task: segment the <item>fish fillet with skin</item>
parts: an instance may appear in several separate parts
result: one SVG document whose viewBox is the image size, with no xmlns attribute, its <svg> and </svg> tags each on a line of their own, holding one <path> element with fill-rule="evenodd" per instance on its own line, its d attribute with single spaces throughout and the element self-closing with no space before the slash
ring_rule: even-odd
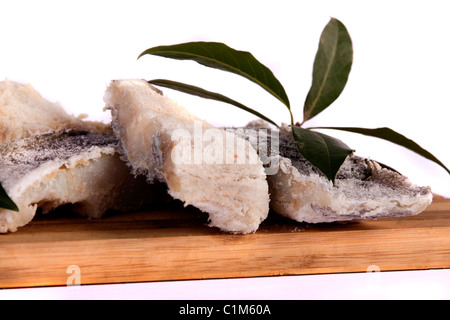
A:
<svg viewBox="0 0 450 320">
<path fill-rule="evenodd" d="M 167 184 L 169 194 L 187 205 L 195 206 L 209 215 L 210 225 L 231 233 L 243 234 L 255 232 L 261 223 L 267 216 L 269 209 L 268 187 L 263 166 L 256 153 L 249 143 L 224 130 L 216 128 L 192 114 L 174 101 L 164 96 L 145 80 L 130 80 L 116 80 L 111 82 L 105 94 L 106 110 L 111 110 L 113 130 L 120 141 L 123 158 L 131 167 L 134 172 L 146 175 L 149 181 L 162 181 Z M 222 152 L 221 161 L 204 160 L 196 161 L 196 156 L 207 156 L 206 151 L 214 144 L 218 147 L 221 140 L 234 141 L 233 145 L 223 143 L 222 148 L 216 149 L 217 153 Z M 174 139 L 174 132 L 185 133 L 186 148 L 182 151 L 191 156 L 186 156 L 186 161 L 175 161 L 173 152 L 180 147 L 181 141 Z M 237 154 L 234 146 L 243 141 L 247 152 Z M 199 153 L 197 148 L 200 144 L 204 153 Z M 214 139 L 204 137 L 209 134 L 215 135 Z M 195 133 L 201 134 L 200 141 L 194 141 L 198 138 Z"/>
<path fill-rule="evenodd" d="M 143 178 L 135 178 L 117 153 L 117 141 L 114 135 L 90 133 L 86 131 L 68 130 L 59 130 L 54 132 L 41 135 L 36 135 L 6 143 L 0 146 L 0 180 L 7 193 L 19 208 L 19 212 L 12 211 L 5 209 L 0 209 L 0 233 L 15 232 L 19 228 L 29 223 L 34 217 L 38 206 L 45 213 L 64 204 L 74 204 L 74 210 L 82 215 L 93 218 L 99 218 L 108 210 L 128 211 L 138 209 L 147 202 L 157 199 L 167 192 L 157 185 L 149 185 Z"/>
<path fill-rule="evenodd" d="M 109 125 L 101 122 L 81 120 L 84 115 L 77 117 L 68 114 L 60 104 L 51 102 L 44 98 L 29 84 L 25 84 L 8 80 L 0 82 L 0 144 L 27 137 L 32 135 L 45 133 L 61 129 L 66 129 L 87 130 L 97 133 L 111 133 Z"/>
<path fill-rule="evenodd" d="M 283 125 L 278 133 L 279 137 L 279 147 L 278 154 L 273 154 L 269 157 L 270 161 L 278 164 L 278 170 L 273 174 L 267 176 L 271 198 L 270 207 L 276 212 L 299 222 L 314 223 L 323 223 L 343 221 L 357 221 L 384 218 L 404 217 L 420 214 L 431 204 L 433 198 L 431 188 L 414 185 L 407 177 L 387 168 L 382 167 L 375 161 L 354 155 L 349 156 L 343 164 L 337 174 L 334 185 L 318 170 L 309 163 L 298 151 L 289 126 Z M 258 126 L 254 123 L 249 126 Z M 260 128 L 263 123 L 259 122 Z"/>
</svg>

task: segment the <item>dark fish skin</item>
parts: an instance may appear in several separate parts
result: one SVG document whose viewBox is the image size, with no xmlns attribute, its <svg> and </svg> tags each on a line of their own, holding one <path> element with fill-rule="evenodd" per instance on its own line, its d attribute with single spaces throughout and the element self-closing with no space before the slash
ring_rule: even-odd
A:
<svg viewBox="0 0 450 320">
<path fill-rule="evenodd" d="M 0 145 L 0 177 L 1 181 L 11 179 L 11 177 L 19 175 L 21 176 L 30 171 L 49 161 L 60 160 L 65 160 L 77 154 L 80 154 L 94 147 L 107 147 L 116 148 L 118 142 L 114 135 L 110 134 L 95 134 L 87 131 L 69 130 L 61 130 L 39 135 L 33 136 Z"/>
<path fill-rule="evenodd" d="M 292 136 L 290 129 L 286 128 L 275 130 L 256 122 L 242 129 L 267 130 L 267 137 L 262 141 L 253 139 L 254 146 L 261 158 L 261 153 L 271 161 L 284 161 L 285 171 L 278 170 L 276 174 L 267 175 L 271 197 L 271 207 L 273 211 L 298 221 L 315 223 L 322 222 L 361 221 L 382 218 L 393 218 L 409 216 L 419 214 L 431 201 L 433 195 L 429 186 L 418 186 L 411 183 L 408 178 L 397 171 L 376 161 L 353 154 L 347 157 L 337 174 L 335 182 L 329 190 L 318 187 L 319 181 L 327 183 L 327 177 L 301 155 Z M 334 198 L 333 204 L 345 203 L 341 206 L 336 205 L 332 208 L 331 203 L 323 200 L 329 197 Z M 243 130 L 239 136 L 245 139 L 249 139 L 248 133 Z M 272 136 L 279 137 L 274 140 L 278 143 L 272 151 Z M 296 173 L 304 179 L 296 184 Z M 313 187 L 315 195 L 321 194 L 320 198 L 312 196 L 310 191 Z M 397 203 L 396 207 L 391 203 Z"/>
<path fill-rule="evenodd" d="M 136 176 L 132 174 L 129 167 L 121 160 L 117 151 L 118 141 L 113 134 L 94 133 L 69 129 L 50 132 L 45 134 L 32 136 L 0 145 L 0 180 L 5 190 L 21 210 L 16 212 L 0 208 L 0 233 L 14 232 L 31 221 L 36 213 L 37 208 L 41 208 L 41 212 L 45 214 L 62 205 L 71 204 L 70 209 L 79 214 L 91 218 L 100 218 L 108 211 L 130 212 L 148 204 L 165 202 L 169 198 L 165 186 L 159 183 L 148 184 L 144 176 Z"/>
</svg>

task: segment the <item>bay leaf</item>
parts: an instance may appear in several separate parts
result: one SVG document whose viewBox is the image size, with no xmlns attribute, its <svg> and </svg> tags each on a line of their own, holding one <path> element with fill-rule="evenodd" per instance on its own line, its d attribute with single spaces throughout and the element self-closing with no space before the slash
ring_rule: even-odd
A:
<svg viewBox="0 0 450 320">
<path fill-rule="evenodd" d="M 293 136 L 298 149 L 302 156 L 318 169 L 330 180 L 334 183 L 336 175 L 346 158 L 354 152 L 350 147 L 340 140 L 322 133 L 317 132 L 297 126 L 292 126 Z"/>
<path fill-rule="evenodd" d="M 221 94 L 213 92 L 191 85 L 179 82 L 169 80 L 161 79 L 156 79 L 148 81 L 151 85 L 161 86 L 204 98 L 218 101 L 226 103 L 233 105 L 250 113 L 278 127 L 279 127 L 275 122 L 262 114 L 236 101 Z"/>
<path fill-rule="evenodd" d="M 203 42 L 190 42 L 166 46 L 159 46 L 147 49 L 138 56 L 138 59 L 144 55 L 149 54 L 169 58 L 183 60 L 192 60 L 202 65 L 213 68 L 233 73 L 244 77 L 260 86 L 279 100 L 290 110 L 290 103 L 287 95 L 282 85 L 274 75 L 271 70 L 258 61 L 251 53 L 243 51 L 236 50 L 222 43 L 216 42 Z"/>
<path fill-rule="evenodd" d="M 412 140 L 397 132 L 387 127 L 375 128 L 344 127 L 316 127 L 310 129 L 329 129 L 345 131 L 364 135 L 379 138 L 401 146 L 418 154 L 425 158 L 434 162 L 442 167 L 450 174 L 450 170 L 438 159 L 435 156 Z"/>
<path fill-rule="evenodd" d="M 8 195 L 1 184 L 0 182 L 0 208 L 2 208 L 14 211 L 19 211 L 18 207 L 17 206 L 14 202 Z"/>
<path fill-rule="evenodd" d="M 332 18 L 322 32 L 320 39 L 319 47 L 316 54 L 313 67 L 312 84 L 305 101 L 303 112 L 304 122 L 314 117 L 331 105 L 341 94 L 347 82 L 351 68 L 353 59 L 353 52 L 352 41 L 346 28 L 339 20 Z"/>
</svg>

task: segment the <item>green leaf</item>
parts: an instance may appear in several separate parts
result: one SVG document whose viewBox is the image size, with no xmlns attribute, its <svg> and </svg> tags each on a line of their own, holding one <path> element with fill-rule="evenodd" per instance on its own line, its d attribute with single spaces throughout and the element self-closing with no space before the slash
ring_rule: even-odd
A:
<svg viewBox="0 0 450 320">
<path fill-rule="evenodd" d="M 342 92 L 347 82 L 352 65 L 353 55 L 352 41 L 346 28 L 339 20 L 332 18 L 323 31 L 321 36 L 318 50 L 314 62 L 312 80 L 312 84 L 304 105 L 304 122 L 312 118 L 324 110 L 336 100 Z"/>
<path fill-rule="evenodd" d="M 16 211 L 18 212 L 19 210 L 17 206 L 11 199 L 3 188 L 0 182 L 0 208 Z"/>
<path fill-rule="evenodd" d="M 313 129 L 329 129 L 346 131 L 350 132 L 357 133 L 382 139 L 388 141 L 406 148 L 436 163 L 442 167 L 450 174 L 450 170 L 439 160 L 429 152 L 421 147 L 417 143 L 410 139 L 400 134 L 389 128 L 384 127 L 371 129 L 371 128 L 344 127 L 317 127 Z"/>
<path fill-rule="evenodd" d="M 290 104 L 286 93 L 283 87 L 270 70 L 262 64 L 250 53 L 233 49 L 222 43 L 212 42 L 190 42 L 175 45 L 154 47 L 146 50 L 139 55 L 138 59 L 147 54 L 182 60 L 192 60 L 205 66 L 222 70 L 240 75 L 257 84 L 263 88 L 282 102 L 290 109 Z"/>
<path fill-rule="evenodd" d="M 264 120 L 271 123 L 277 127 L 279 127 L 276 123 L 260 113 L 236 101 L 218 93 L 212 92 L 195 86 L 173 81 L 169 80 L 159 79 L 148 81 L 152 85 L 160 86 L 180 91 L 186 93 L 204 98 L 218 101 L 227 103 L 235 106 L 255 115 Z"/>
<path fill-rule="evenodd" d="M 318 169 L 330 180 L 334 183 L 336 175 L 342 165 L 348 156 L 355 152 L 343 142 L 333 137 L 317 132 L 302 128 L 298 126 L 293 126 L 292 129 L 294 139 L 296 142 L 297 147 L 302 156 Z"/>
</svg>

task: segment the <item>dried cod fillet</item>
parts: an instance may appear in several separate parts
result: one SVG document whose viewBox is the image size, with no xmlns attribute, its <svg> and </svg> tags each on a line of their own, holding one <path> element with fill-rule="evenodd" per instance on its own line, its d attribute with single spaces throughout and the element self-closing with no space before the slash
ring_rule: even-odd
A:
<svg viewBox="0 0 450 320">
<path fill-rule="evenodd" d="M 45 213 L 61 205 L 71 203 L 75 204 L 74 210 L 87 217 L 100 218 L 108 209 L 121 211 L 136 210 L 144 204 L 144 199 L 148 202 L 167 192 L 157 185 L 150 185 L 143 179 L 135 178 L 116 152 L 117 141 L 114 135 L 94 134 L 86 131 L 66 130 L 60 130 L 42 135 L 36 135 L 0 145 L 0 181 L 8 194 L 18 206 L 20 211 L 16 212 L 0 208 L 0 233 L 13 232 L 30 222 L 34 217 L 38 206 Z"/>
<path fill-rule="evenodd" d="M 0 144 L 23 138 L 37 134 L 41 134 L 60 129 L 68 129 L 87 130 L 98 133 L 111 133 L 109 125 L 99 122 L 82 120 L 85 115 L 81 115 L 77 117 L 67 114 L 63 108 L 59 104 L 51 102 L 45 99 L 29 84 L 23 84 L 8 80 L 0 82 Z"/>
<path fill-rule="evenodd" d="M 193 115 L 175 102 L 164 96 L 144 80 L 112 80 L 105 94 L 106 109 L 111 110 L 113 130 L 121 142 L 121 153 L 134 172 L 146 175 L 149 181 L 162 181 L 167 184 L 169 194 L 187 205 L 195 206 L 209 215 L 210 225 L 231 233 L 250 233 L 256 231 L 261 223 L 267 216 L 269 209 L 268 187 L 263 167 L 255 151 L 248 142 L 224 130 L 216 128 Z M 246 154 L 235 154 L 234 145 L 224 144 L 223 154 L 226 159 L 220 163 L 190 162 L 177 162 L 172 159 L 172 153 L 178 145 L 171 137 L 175 130 L 183 130 L 189 135 L 187 151 L 195 155 L 198 150 L 195 149 L 195 124 L 201 125 L 200 134 L 204 134 L 210 129 L 215 130 L 219 140 L 224 139 L 238 140 L 243 142 L 247 149 Z M 208 142 L 200 141 L 204 151 L 208 146 Z M 255 159 L 254 164 L 249 159 Z"/>
<path fill-rule="evenodd" d="M 280 142 L 279 154 L 271 154 L 271 161 L 275 161 L 280 166 L 275 174 L 267 176 L 271 198 L 270 206 L 275 212 L 300 222 L 315 223 L 374 219 L 388 217 L 400 217 L 416 215 L 425 210 L 432 202 L 432 193 L 430 187 L 423 187 L 412 184 L 407 177 L 386 168 L 382 168 L 377 162 L 353 155 L 348 157 L 338 172 L 334 185 L 319 171 L 301 156 L 297 149 L 290 130 L 287 126 L 283 126 L 280 131 L 279 144 Z M 249 125 L 255 128 L 255 122 Z"/>
</svg>

